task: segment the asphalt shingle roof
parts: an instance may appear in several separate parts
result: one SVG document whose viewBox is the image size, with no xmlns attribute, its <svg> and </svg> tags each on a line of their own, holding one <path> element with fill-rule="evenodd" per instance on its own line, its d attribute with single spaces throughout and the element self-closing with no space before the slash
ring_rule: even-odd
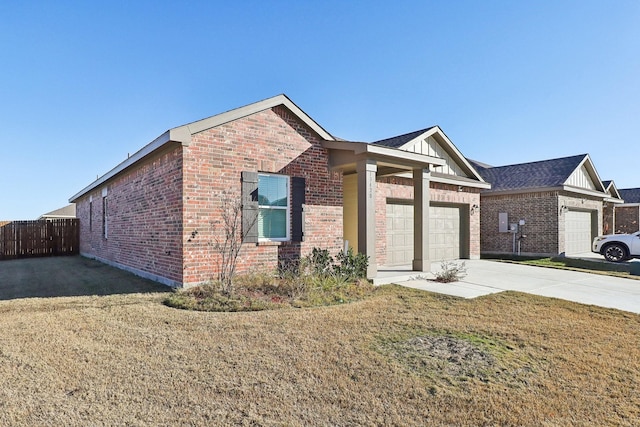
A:
<svg viewBox="0 0 640 427">
<path fill-rule="evenodd" d="M 397 148 L 402 146 L 410 141 L 415 138 L 433 128 L 434 127 L 430 127 L 420 130 L 416 131 L 402 135 L 373 142 L 372 144 L 384 146 L 393 148 Z"/>
<path fill-rule="evenodd" d="M 630 189 L 617 189 L 625 203 L 640 203 L 640 188 L 634 188 Z"/>
<path fill-rule="evenodd" d="M 587 155 L 583 154 L 576 156 L 497 167 L 479 167 L 476 161 L 474 165 L 484 180 L 492 184 L 491 191 L 501 191 L 562 186 Z"/>
</svg>

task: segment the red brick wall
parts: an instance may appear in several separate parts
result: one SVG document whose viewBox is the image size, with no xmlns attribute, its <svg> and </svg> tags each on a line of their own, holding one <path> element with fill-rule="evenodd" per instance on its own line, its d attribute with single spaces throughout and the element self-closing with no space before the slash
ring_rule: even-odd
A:
<svg viewBox="0 0 640 427">
<path fill-rule="evenodd" d="M 211 226 L 221 215 L 220 207 L 223 199 L 239 202 L 241 194 L 241 172 L 245 171 L 279 173 L 295 177 L 304 177 L 306 184 L 306 229 L 304 242 L 245 244 L 238 260 L 237 272 L 260 271 L 274 271 L 283 258 L 305 256 L 315 247 L 327 248 L 334 254 L 342 247 L 342 175 L 328 171 L 328 151 L 321 147 L 319 137 L 284 107 L 276 107 L 193 135 L 190 146 L 184 148 L 184 228 L 183 232 L 184 254 L 184 284 L 191 285 L 217 277 L 219 256 L 211 246 L 221 230 Z"/>
<path fill-rule="evenodd" d="M 640 207 L 636 206 L 617 206 L 615 209 L 615 233 L 634 233 L 640 229 Z"/>
<path fill-rule="evenodd" d="M 523 253 L 540 254 L 559 254 L 558 229 L 559 208 L 558 201 L 558 192 L 544 192 L 508 195 L 482 195 L 481 214 L 481 253 L 513 253 L 513 235 L 509 233 L 499 233 L 499 213 L 507 212 L 509 223 L 517 223 L 522 219 L 526 221 L 524 232 L 527 236 L 520 246 Z"/>
<path fill-rule="evenodd" d="M 80 220 L 80 250 L 83 255 L 97 258 L 138 272 L 145 273 L 168 284 L 182 283 L 182 177 L 181 170 L 182 156 L 181 147 L 176 144 L 167 149 L 156 153 L 133 168 L 122 173 L 104 185 L 85 195 L 76 203 L 77 215 Z M 103 235 L 103 206 L 102 191 L 107 188 L 108 233 L 106 240 Z M 90 206 L 90 196 L 93 196 L 92 219 L 89 218 Z"/>
<path fill-rule="evenodd" d="M 376 253 L 378 264 L 383 266 L 386 262 L 386 206 L 388 199 L 398 199 L 413 200 L 413 180 L 406 178 L 390 177 L 377 179 L 376 206 L 376 227 L 378 236 L 385 236 L 384 238 L 379 238 L 376 243 Z M 448 203 L 454 205 L 466 205 L 468 210 L 462 209 L 467 213 L 474 204 L 480 205 L 480 190 L 464 186 L 461 192 L 458 185 L 443 184 L 431 181 L 430 186 L 430 202 Z M 480 216 L 477 212 L 469 217 L 469 258 L 477 260 L 480 256 Z"/>
<path fill-rule="evenodd" d="M 509 233 L 499 233 L 498 213 L 504 212 L 508 214 L 508 223 L 517 223 L 521 220 L 526 220 L 523 232 L 527 237 L 521 241 L 521 253 L 526 254 L 555 255 L 564 252 L 564 218 L 560 212 L 560 206 L 577 209 L 597 211 L 598 222 L 597 229 L 602 230 L 602 200 L 579 197 L 566 193 L 554 191 L 504 195 L 483 194 L 481 209 L 481 253 L 513 253 L 513 235 Z"/>
</svg>

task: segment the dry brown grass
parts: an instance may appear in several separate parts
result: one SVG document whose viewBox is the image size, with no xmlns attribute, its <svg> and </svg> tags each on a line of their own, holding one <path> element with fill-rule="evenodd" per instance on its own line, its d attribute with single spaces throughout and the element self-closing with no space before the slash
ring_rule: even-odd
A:
<svg viewBox="0 0 640 427">
<path fill-rule="evenodd" d="M 0 425 L 494 425 L 637 425 L 640 417 L 640 315 L 516 293 L 502 293 L 470 301 L 397 287 L 384 287 L 364 301 L 339 306 L 244 313 L 214 313 L 177 310 L 161 305 L 162 293 L 0 301 Z M 468 363 L 460 369 L 452 369 L 464 358 Z"/>
</svg>

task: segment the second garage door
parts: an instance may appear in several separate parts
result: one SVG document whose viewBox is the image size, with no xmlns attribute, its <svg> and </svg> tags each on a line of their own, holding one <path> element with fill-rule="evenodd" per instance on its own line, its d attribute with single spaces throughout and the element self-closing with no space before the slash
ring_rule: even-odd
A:
<svg viewBox="0 0 640 427">
<path fill-rule="evenodd" d="M 429 231 L 429 260 L 434 261 L 460 259 L 460 208 L 456 207 L 440 206 L 430 206 Z"/>
<path fill-rule="evenodd" d="M 430 261 L 436 261 L 457 259 L 461 257 L 461 224 L 460 207 L 454 206 L 430 206 L 429 243 L 429 257 Z M 407 204 L 387 203 L 387 265 L 408 265 L 412 263 L 413 257 L 413 206 Z"/>
<path fill-rule="evenodd" d="M 590 252 L 592 240 L 592 213 L 588 211 L 574 211 L 570 210 L 565 213 L 565 254 L 569 255 L 572 254 L 585 253 Z"/>
</svg>

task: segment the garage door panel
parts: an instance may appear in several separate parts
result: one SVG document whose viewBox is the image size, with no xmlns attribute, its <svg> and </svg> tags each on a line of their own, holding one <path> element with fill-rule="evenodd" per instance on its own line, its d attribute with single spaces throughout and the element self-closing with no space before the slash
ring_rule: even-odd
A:
<svg viewBox="0 0 640 427">
<path fill-rule="evenodd" d="M 447 206 L 431 206 L 429 213 L 430 217 L 429 226 L 429 258 L 433 261 L 448 260 L 460 258 L 460 231 L 461 224 L 459 207 Z M 411 264 L 413 259 L 413 205 L 387 204 L 387 264 L 392 265 Z"/>
<path fill-rule="evenodd" d="M 413 206 L 401 204 L 387 204 L 387 264 L 392 265 L 399 265 L 411 263 L 413 255 Z"/>
<path fill-rule="evenodd" d="M 591 212 L 587 211 L 574 211 L 570 210 L 565 213 L 565 254 L 572 254 L 589 252 L 591 250 L 592 234 L 592 228 L 593 217 Z"/>
<path fill-rule="evenodd" d="M 430 208 L 430 239 L 429 244 L 430 260 L 435 261 L 456 259 L 460 258 L 460 209 L 456 207 L 445 207 L 439 206 Z"/>
</svg>

